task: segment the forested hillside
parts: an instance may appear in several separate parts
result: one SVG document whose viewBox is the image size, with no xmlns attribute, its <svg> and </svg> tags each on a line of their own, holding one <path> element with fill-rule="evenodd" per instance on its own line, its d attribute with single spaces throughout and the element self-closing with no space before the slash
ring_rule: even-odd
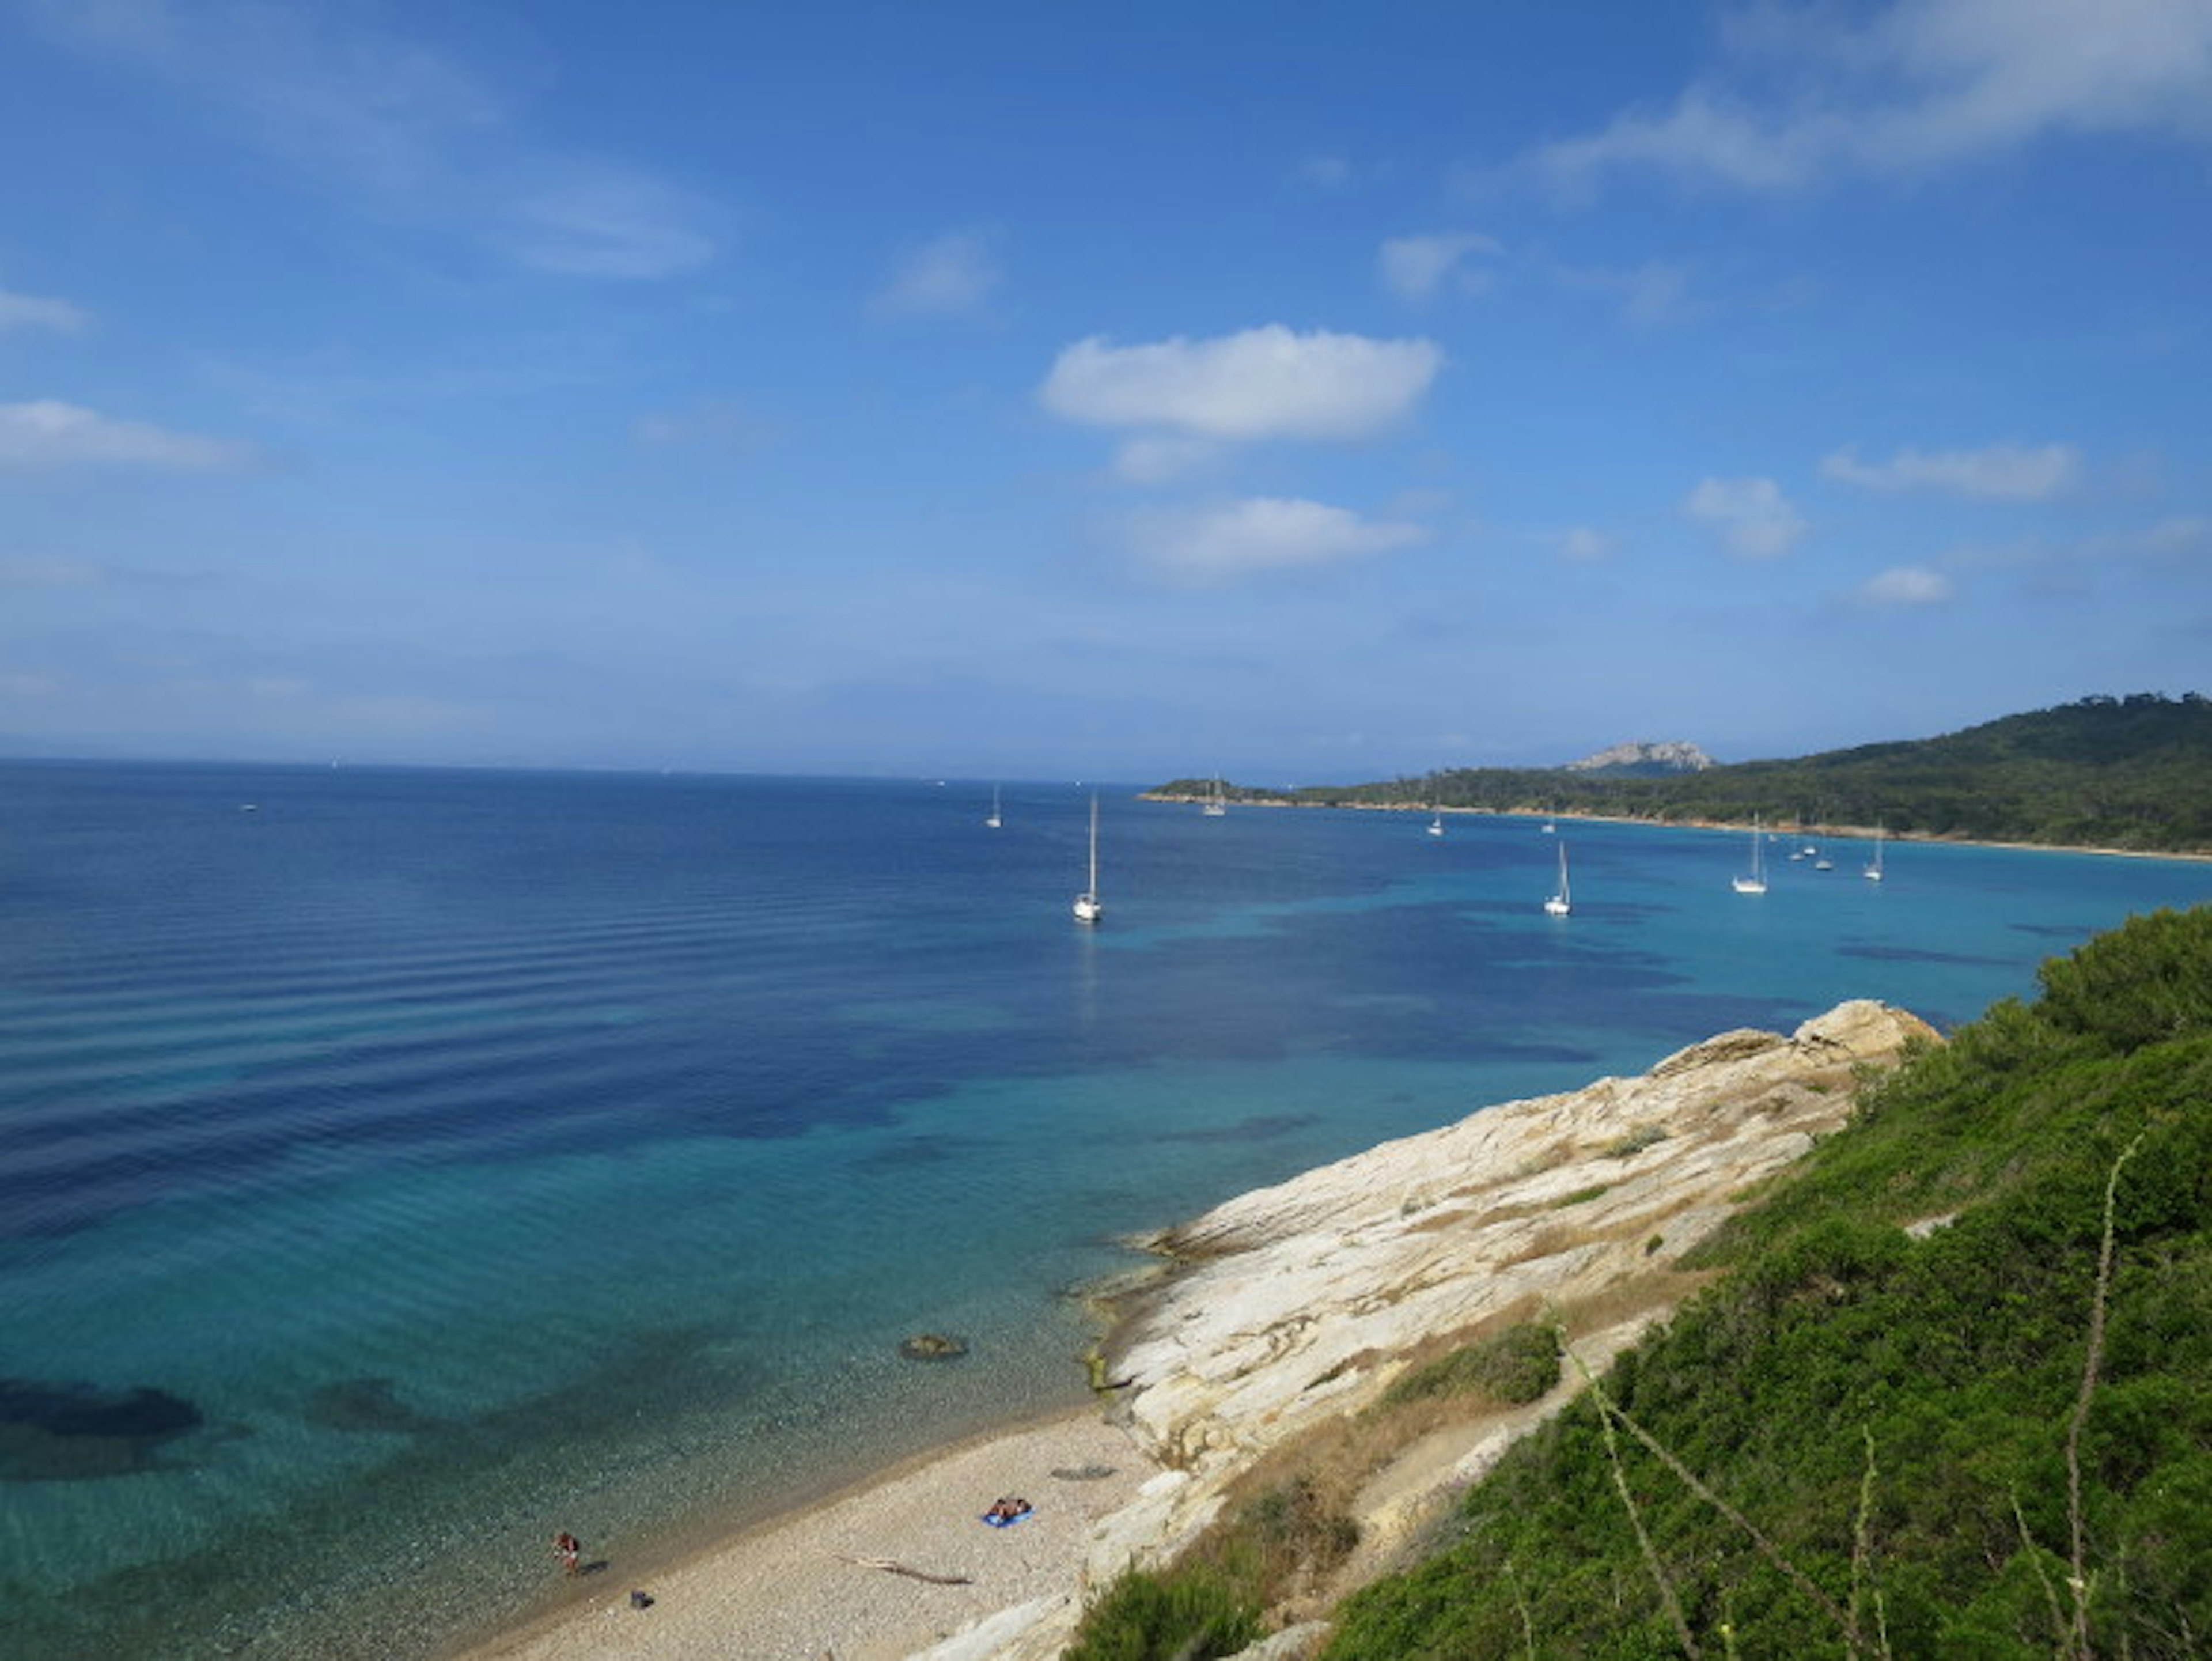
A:
<svg viewBox="0 0 2212 1661">
<path fill-rule="evenodd" d="M 1231 800 L 1334 806 L 1396 806 L 1592 815 L 1675 822 L 1748 824 L 1755 815 L 1777 826 L 1866 831 L 1878 825 L 1896 835 L 2169 852 L 2212 850 L 2212 701 L 2193 691 L 2177 699 L 2154 693 L 2092 697 L 2051 709 L 2016 715 L 1939 738 L 1873 745 L 1792 759 L 1745 762 L 1662 777 L 1549 770 L 1455 769 L 1418 778 L 1272 792 L 1231 788 Z M 1205 785 L 1188 779 L 1159 788 L 1160 797 L 1197 796 Z"/>
</svg>

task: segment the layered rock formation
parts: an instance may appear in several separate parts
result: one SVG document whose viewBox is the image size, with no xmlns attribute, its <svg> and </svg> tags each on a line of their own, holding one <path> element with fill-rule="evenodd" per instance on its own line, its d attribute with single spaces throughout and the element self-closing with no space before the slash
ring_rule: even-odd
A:
<svg viewBox="0 0 2212 1661">
<path fill-rule="evenodd" d="M 1395 1141 L 1234 1201 L 1143 1244 L 1172 1259 L 1172 1270 L 1139 1295 L 1107 1358 L 1130 1432 L 1169 1469 L 1097 1531 L 1086 1578 L 1102 1586 L 1130 1566 L 1169 1561 L 1213 1518 L 1227 1485 L 1262 1455 L 1331 1418 L 1372 1403 L 1424 1342 L 1547 1311 L 1564 1319 L 1578 1353 L 1598 1363 L 1668 1311 L 1693 1282 L 1675 1260 L 1718 1227 L 1753 1187 L 1844 1121 L 1859 1068 L 1893 1064 L 1907 1042 L 1937 1036 L 1919 1019 L 1878 1002 L 1852 1001 L 1783 1035 L 1739 1030 L 1681 1050 L 1639 1077 L 1486 1108 L 1449 1127 Z M 1388 1532 L 1497 1457 L 1512 1429 L 1558 1405 L 1555 1400 L 1510 1423 L 1427 1453 L 1425 1464 L 1379 1486 L 1366 1527 Z M 1079 1598 L 1014 1610 L 931 1653 L 939 1658 L 1055 1655 L 1080 1614 Z"/>
</svg>

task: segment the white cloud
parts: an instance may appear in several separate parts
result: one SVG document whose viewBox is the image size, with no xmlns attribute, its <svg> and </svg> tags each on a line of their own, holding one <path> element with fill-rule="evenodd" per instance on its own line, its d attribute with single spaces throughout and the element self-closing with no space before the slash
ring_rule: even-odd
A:
<svg viewBox="0 0 2212 1661">
<path fill-rule="evenodd" d="M 1902 566 L 1884 570 L 1869 580 L 1859 591 L 1859 598 L 1867 604 L 1887 606 L 1921 606 L 1943 604 L 1954 597 L 1954 584 L 1946 575 L 1925 566 Z"/>
<path fill-rule="evenodd" d="M 664 277 L 699 266 L 715 252 L 703 204 L 670 183 L 600 157 L 562 155 L 533 139 L 486 76 L 434 46 L 375 24 L 363 8 L 274 4 L 264 0 L 204 0 L 189 7 L 155 0 L 26 0 L 23 14 L 62 46 L 130 69 L 180 89 L 250 145 L 382 216 L 467 230 L 522 265 L 561 273 L 629 278 Z"/>
<path fill-rule="evenodd" d="M 1443 362 L 1441 349 L 1425 339 L 1389 340 L 1322 332 L 1301 335 L 1277 324 L 1206 341 L 1178 337 L 1157 344 L 1121 348 L 1094 336 L 1061 351 L 1039 394 L 1046 408 L 1069 420 L 1109 427 L 1147 428 L 1233 441 L 1283 439 L 1344 441 L 1373 436 L 1403 418 L 1424 394 Z"/>
<path fill-rule="evenodd" d="M 1405 236 L 1385 240 L 1378 253 L 1378 272 L 1385 288 L 1401 299 L 1418 302 L 1431 297 L 1449 281 L 1461 293 L 1477 293 L 1488 285 L 1490 271 L 1469 266 L 1472 256 L 1498 254 L 1502 246 L 1493 239 L 1474 232 Z"/>
<path fill-rule="evenodd" d="M 1820 472 L 1829 478 L 1884 492 L 1934 489 L 1984 500 L 2042 501 L 2070 487 L 2080 477 L 2080 457 L 2074 447 L 2056 443 L 2033 450 L 2004 444 L 1972 451 L 1925 453 L 1906 447 L 1883 464 L 1861 463 L 1853 447 L 1843 447 L 1823 459 Z"/>
<path fill-rule="evenodd" d="M 1727 480 L 1709 478 L 1701 482 L 1685 501 L 1684 510 L 1690 517 L 1715 529 L 1729 551 L 1743 558 L 1768 559 L 1788 554 L 1808 529 L 1773 480 L 1762 478 Z"/>
<path fill-rule="evenodd" d="M 1406 521 L 1370 521 L 1345 508 L 1300 499 L 1252 498 L 1206 508 L 1139 514 L 1132 520 L 1132 544 L 1141 561 L 1172 581 L 1192 586 L 1216 586 L 1267 572 L 1328 566 L 1374 557 L 1428 540 L 1425 528 Z"/>
<path fill-rule="evenodd" d="M 1556 556 L 1563 562 L 1572 563 L 1598 563 L 1608 559 L 1619 548 L 1617 538 L 1589 526 L 1574 526 L 1557 537 L 1555 546 Z"/>
<path fill-rule="evenodd" d="M 0 290 L 0 333 L 11 329 L 43 328 L 63 333 L 74 333 L 83 328 L 88 320 L 87 313 L 67 301 Z"/>
<path fill-rule="evenodd" d="M 1662 112 L 1629 111 L 1597 132 L 1548 145 L 1528 158 L 1530 167 L 1555 185 L 1577 190 L 1609 171 L 1638 167 L 1747 190 L 1799 188 L 1837 173 L 1917 171 L 1967 161 L 2057 134 L 2143 132 L 2196 142 L 2212 136 L 2212 8 L 2203 0 L 1899 0 L 1861 25 L 1841 24 L 1833 8 L 1751 9 L 1723 37 L 1723 62 Z"/>
<path fill-rule="evenodd" d="M 994 250 L 995 237 L 984 231 L 962 231 L 945 234 L 905 256 L 888 287 L 877 298 L 874 307 L 880 314 L 897 316 L 953 315 L 975 311 L 1001 280 L 1003 272 Z"/>
<path fill-rule="evenodd" d="M 146 423 L 109 419 L 87 409 L 51 399 L 0 405 L 0 467 L 36 470 L 83 465 L 107 464 L 187 471 L 212 471 L 244 465 L 252 458 L 248 446 L 168 430 Z"/>
</svg>

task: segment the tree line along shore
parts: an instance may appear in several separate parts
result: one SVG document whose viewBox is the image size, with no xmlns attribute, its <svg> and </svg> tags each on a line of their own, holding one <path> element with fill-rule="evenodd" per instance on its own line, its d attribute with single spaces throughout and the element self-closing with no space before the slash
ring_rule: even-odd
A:
<svg viewBox="0 0 2212 1661">
<path fill-rule="evenodd" d="M 2212 700 L 2191 691 L 2176 698 L 2156 693 L 2092 697 L 2052 709 L 2014 715 L 1942 737 L 1865 745 L 1787 760 L 1758 760 L 1658 775 L 1611 770 L 1462 767 L 1365 783 L 1269 788 L 1219 782 L 1220 794 L 1230 804 L 1396 808 L 1572 816 L 1673 824 L 1748 825 L 1756 818 L 1779 828 L 1825 835 L 1884 833 L 1897 837 L 2161 854 L 2212 854 Z M 1156 800 L 1202 800 L 1216 790 L 1217 781 L 1185 777 L 1145 793 Z"/>
</svg>

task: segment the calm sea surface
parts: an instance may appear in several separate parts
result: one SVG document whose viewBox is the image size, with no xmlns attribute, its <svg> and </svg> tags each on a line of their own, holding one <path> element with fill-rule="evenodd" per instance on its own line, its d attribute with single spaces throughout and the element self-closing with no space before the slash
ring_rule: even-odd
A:
<svg viewBox="0 0 2212 1661">
<path fill-rule="evenodd" d="M 1115 1238 L 1489 1102 L 1577 1086 L 1738 1025 L 1786 1028 L 1848 996 L 1880 996 L 1948 1025 L 2033 987 L 2035 964 L 2137 911 L 2212 900 L 2212 865 L 1892 843 L 1883 884 L 1862 880 L 1865 846 L 1834 844 L 1826 873 L 1771 843 L 1766 896 L 1735 895 L 1746 835 L 1465 818 L 1434 838 L 1417 815 L 1233 809 L 1224 818 L 1102 791 L 1103 927 L 1076 926 L 1090 795 L 1072 785 L 1007 783 L 996 831 L 986 783 L 6 764 L 0 787 L 0 1652 L 39 1657 L 431 1656 L 547 1596 L 554 1530 L 572 1528 L 621 1581 L 701 1532 L 952 1434 L 1081 1398 L 1085 1322 L 1069 1290 L 1131 1263 Z M 927 1329 L 967 1339 L 965 1360 L 915 1365 L 898 1341 Z M 1571 850 L 1574 915 L 1544 916 L 1561 839 Z"/>
</svg>

